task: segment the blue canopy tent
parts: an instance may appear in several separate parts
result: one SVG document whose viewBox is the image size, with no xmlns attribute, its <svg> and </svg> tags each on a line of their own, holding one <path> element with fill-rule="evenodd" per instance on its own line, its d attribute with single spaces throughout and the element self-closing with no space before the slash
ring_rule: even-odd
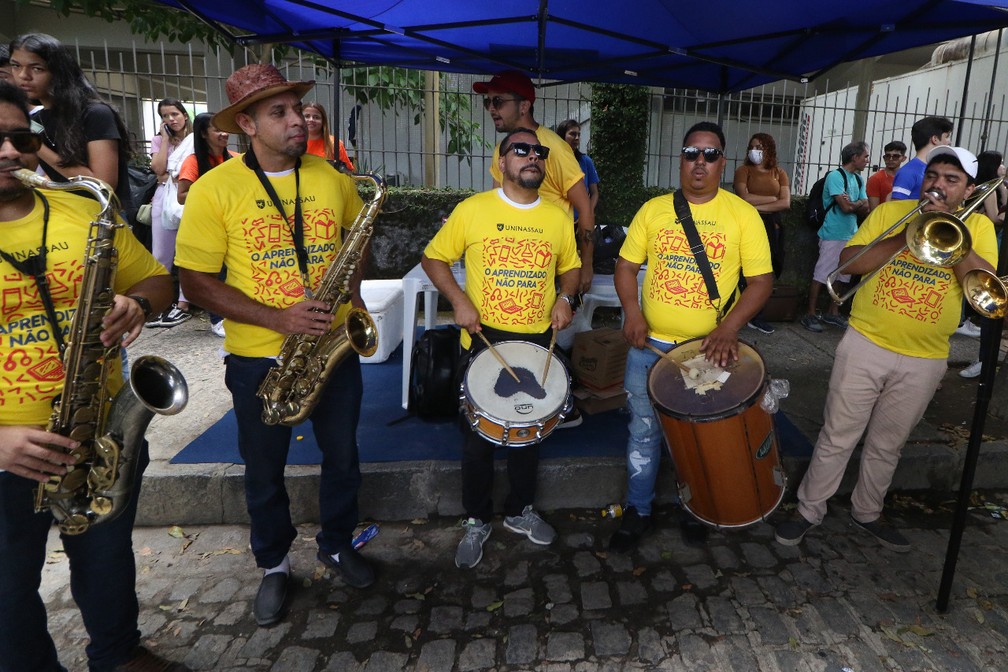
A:
<svg viewBox="0 0 1008 672">
<path fill-rule="evenodd" d="M 738 91 L 780 79 L 811 80 L 839 63 L 879 55 L 1008 26 L 1008 0 L 872 0 L 854 3 L 811 3 L 806 0 L 778 0 L 770 2 L 645 0 L 624 3 L 607 0 L 508 0 L 504 2 L 405 0 L 160 0 L 165 4 L 192 12 L 238 44 L 284 43 L 315 53 L 334 62 L 354 62 L 453 72 L 488 73 L 507 68 L 519 69 L 544 80 L 616 82 L 700 89 L 720 93 Z"/>
</svg>

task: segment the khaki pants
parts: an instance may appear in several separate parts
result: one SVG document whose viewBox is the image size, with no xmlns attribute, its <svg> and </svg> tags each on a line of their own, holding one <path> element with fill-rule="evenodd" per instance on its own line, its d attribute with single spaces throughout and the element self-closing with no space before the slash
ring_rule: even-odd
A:
<svg viewBox="0 0 1008 672">
<path fill-rule="evenodd" d="M 837 348 L 824 413 L 824 425 L 817 440 L 809 468 L 798 490 L 799 512 L 809 522 L 820 524 L 827 511 L 827 501 L 838 489 L 848 462 L 861 436 L 865 435 L 857 484 L 852 495 L 852 517 L 861 522 L 872 522 L 881 515 L 885 496 L 897 466 L 902 448 L 910 433 L 922 417 L 947 368 L 946 359 L 930 359 L 901 355 L 875 345 L 854 329 L 849 327 Z"/>
</svg>

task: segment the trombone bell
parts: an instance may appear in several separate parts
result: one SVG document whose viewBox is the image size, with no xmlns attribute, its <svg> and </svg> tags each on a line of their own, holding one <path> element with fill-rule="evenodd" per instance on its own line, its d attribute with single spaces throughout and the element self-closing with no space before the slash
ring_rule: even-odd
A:
<svg viewBox="0 0 1008 672">
<path fill-rule="evenodd" d="M 971 237 L 963 222 L 958 217 L 939 212 L 923 213 L 908 224 L 906 234 L 907 246 L 911 254 L 921 262 L 935 266 L 948 268 L 955 265 L 968 255 L 972 247 Z"/>
<path fill-rule="evenodd" d="M 998 320 L 1008 314 L 1008 276 L 1000 278 L 993 273 L 984 269 L 975 269 L 966 273 L 963 278 L 962 285 L 964 296 L 971 306 L 978 312 L 985 317 Z"/>
</svg>

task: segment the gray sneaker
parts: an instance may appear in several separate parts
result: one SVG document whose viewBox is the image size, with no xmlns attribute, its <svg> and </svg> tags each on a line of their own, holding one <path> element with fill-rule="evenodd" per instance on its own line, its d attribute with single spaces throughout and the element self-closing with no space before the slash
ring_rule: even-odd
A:
<svg viewBox="0 0 1008 672">
<path fill-rule="evenodd" d="M 800 323 L 806 330 L 817 333 L 823 332 L 824 328 L 818 316 L 806 314 L 801 318 Z"/>
<path fill-rule="evenodd" d="M 827 313 L 821 317 L 821 321 L 837 327 L 845 328 L 848 324 L 848 320 L 844 315 Z"/>
<path fill-rule="evenodd" d="M 787 546 L 795 546 L 799 544 L 810 529 L 817 525 L 808 521 L 800 514 L 796 513 L 793 517 L 777 525 L 775 529 L 775 538 L 778 543 Z"/>
<path fill-rule="evenodd" d="M 530 504 L 524 508 L 521 516 L 504 517 L 504 526 L 512 532 L 525 535 L 534 543 L 547 546 L 555 541 L 557 534 L 554 528 L 543 520 Z"/>
<path fill-rule="evenodd" d="M 910 542 L 896 529 L 884 521 L 880 518 L 867 523 L 861 522 L 851 516 L 851 519 L 856 526 L 870 533 L 883 546 L 891 550 L 902 553 L 911 551 Z"/>
<path fill-rule="evenodd" d="M 455 561 L 456 566 L 460 568 L 473 568 L 481 561 L 483 554 L 483 546 L 492 531 L 492 526 L 489 522 L 484 524 L 480 519 L 469 518 L 461 523 L 465 531 L 465 535 L 458 545 Z"/>
</svg>

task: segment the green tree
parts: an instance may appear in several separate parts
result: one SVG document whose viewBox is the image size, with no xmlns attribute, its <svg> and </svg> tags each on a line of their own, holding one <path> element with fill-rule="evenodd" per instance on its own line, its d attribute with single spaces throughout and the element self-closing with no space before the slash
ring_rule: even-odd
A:
<svg viewBox="0 0 1008 672">
<path fill-rule="evenodd" d="M 596 220 L 601 224 L 614 223 L 626 227 L 645 200 L 644 173 L 647 146 L 650 93 L 646 87 L 620 84 L 594 84 L 592 90 L 592 156 L 602 181 L 603 192 L 600 198 Z"/>
</svg>

